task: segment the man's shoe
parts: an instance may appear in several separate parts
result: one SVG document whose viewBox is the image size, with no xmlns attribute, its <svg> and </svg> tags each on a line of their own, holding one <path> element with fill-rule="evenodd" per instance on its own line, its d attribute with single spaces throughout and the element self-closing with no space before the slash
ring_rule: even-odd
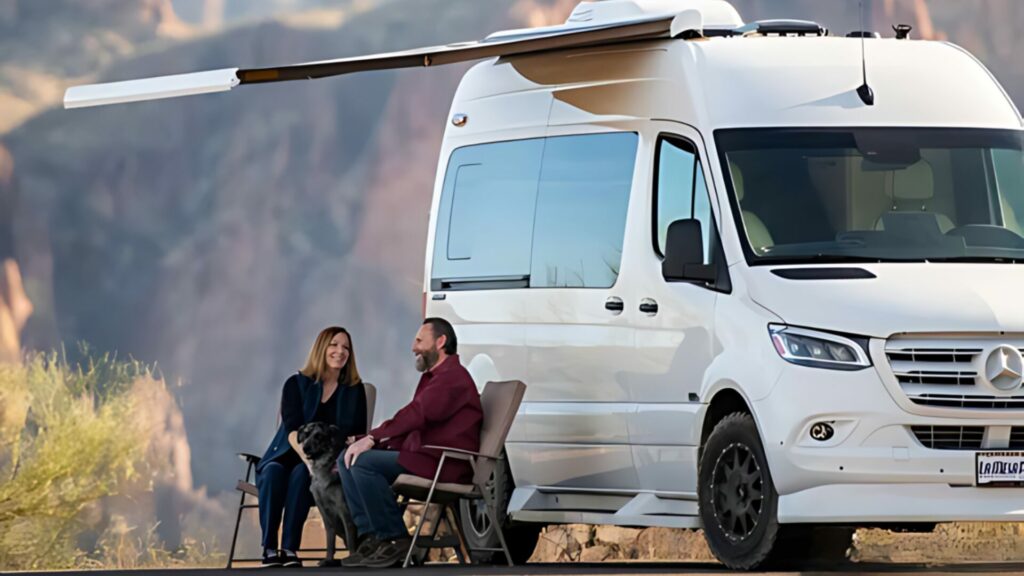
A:
<svg viewBox="0 0 1024 576">
<path fill-rule="evenodd" d="M 363 563 L 363 566 L 371 568 L 389 568 L 401 564 L 404 560 L 409 551 L 411 544 L 411 537 L 402 537 L 392 540 L 384 541 L 374 554 Z"/>
<path fill-rule="evenodd" d="M 302 567 L 302 562 L 295 553 L 287 550 L 283 550 L 280 555 L 281 565 L 284 567 Z"/>
<path fill-rule="evenodd" d="M 361 540 L 354 551 L 350 552 L 349 556 L 341 560 L 342 567 L 359 567 L 364 566 L 365 561 L 375 553 L 382 543 L 374 536 L 370 535 Z"/>
<path fill-rule="evenodd" d="M 277 550 L 264 550 L 260 566 L 263 568 L 273 568 L 280 567 L 284 564 Z"/>
</svg>

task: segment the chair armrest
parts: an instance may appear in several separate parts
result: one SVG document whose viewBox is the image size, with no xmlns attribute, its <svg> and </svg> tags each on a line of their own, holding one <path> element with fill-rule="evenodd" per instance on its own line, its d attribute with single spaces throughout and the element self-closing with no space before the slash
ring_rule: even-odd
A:
<svg viewBox="0 0 1024 576">
<path fill-rule="evenodd" d="M 448 453 L 448 456 L 451 457 L 465 460 L 473 457 L 482 458 L 490 460 L 497 460 L 497 458 L 477 452 L 455 448 L 449 447 L 430 445 L 424 445 L 423 448 L 438 450 Z"/>
<path fill-rule="evenodd" d="M 254 465 L 260 463 L 261 457 L 248 453 L 241 452 L 237 454 L 240 459 Z"/>
</svg>

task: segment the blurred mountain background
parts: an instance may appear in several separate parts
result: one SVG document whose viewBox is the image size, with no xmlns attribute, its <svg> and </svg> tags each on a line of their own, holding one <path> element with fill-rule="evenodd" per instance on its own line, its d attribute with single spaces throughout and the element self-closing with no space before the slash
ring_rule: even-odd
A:
<svg viewBox="0 0 1024 576">
<path fill-rule="evenodd" d="M 67 85 L 230 67 L 293 63 L 481 38 L 493 30 L 561 23 L 577 0 L 0 0 L 0 262 L 0 360 L 17 358 L 20 350 L 74 349 L 77 342 L 156 365 L 174 395 L 162 408 L 184 424 L 167 428 L 182 449 L 171 452 L 174 495 L 154 504 L 165 539 L 174 542 L 182 518 L 196 508 L 216 511 L 217 523 L 230 523 L 224 507 L 240 471 L 235 451 L 261 451 L 273 433 L 281 383 L 301 365 L 316 333 L 329 324 L 342 324 L 352 330 L 361 373 L 380 388 L 378 421 L 410 398 L 416 379 L 409 347 L 420 317 L 424 241 L 437 156 L 451 98 L 466 65 L 432 69 L 369 73 L 319 81 L 260 86 L 235 93 L 67 112 L 59 107 Z M 869 27 L 890 36 L 893 23 L 912 23 L 916 38 L 948 39 L 969 49 L 989 67 L 1019 104 L 1024 104 L 1024 72 L 1017 55 L 1024 51 L 1024 2 L 1017 0 L 864 0 Z M 846 0 L 732 0 L 746 20 L 788 17 L 818 20 L 838 35 L 860 28 L 857 2 Z"/>
</svg>

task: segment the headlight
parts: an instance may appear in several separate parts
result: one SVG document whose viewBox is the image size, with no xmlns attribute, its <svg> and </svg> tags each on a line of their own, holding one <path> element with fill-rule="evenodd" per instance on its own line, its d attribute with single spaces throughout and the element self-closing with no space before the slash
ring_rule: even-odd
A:
<svg viewBox="0 0 1024 576">
<path fill-rule="evenodd" d="M 843 370 L 858 370 L 871 365 L 866 350 L 866 341 L 859 343 L 852 339 L 834 334 L 805 329 L 772 324 L 768 328 L 775 349 L 784 360 L 796 364 L 821 368 Z"/>
</svg>

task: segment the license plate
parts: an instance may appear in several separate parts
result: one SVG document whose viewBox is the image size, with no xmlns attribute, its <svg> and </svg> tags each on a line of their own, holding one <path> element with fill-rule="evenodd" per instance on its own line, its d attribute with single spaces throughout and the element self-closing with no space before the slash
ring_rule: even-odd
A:
<svg viewBox="0 0 1024 576">
<path fill-rule="evenodd" d="M 1018 485 L 1024 482 L 1024 452 L 1018 451 L 989 451 L 989 452 L 976 452 L 976 482 L 977 486 L 992 485 Z"/>
</svg>

